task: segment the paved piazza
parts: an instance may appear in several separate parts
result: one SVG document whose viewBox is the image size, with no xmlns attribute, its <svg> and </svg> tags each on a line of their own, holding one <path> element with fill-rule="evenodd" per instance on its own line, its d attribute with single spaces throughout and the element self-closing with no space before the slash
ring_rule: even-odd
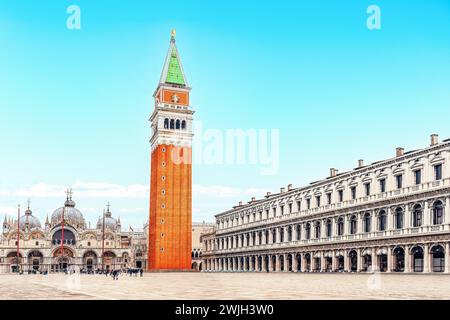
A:
<svg viewBox="0 0 450 320">
<path fill-rule="evenodd" d="M 202 300 L 207 299 L 312 299 L 450 299 L 450 276 L 446 275 L 346 274 L 315 274 L 275 273 L 271 274 L 241 273 L 234 274 L 218 273 L 146 273 L 143 278 L 130 277 L 123 275 L 116 281 L 109 277 L 98 275 L 67 275 L 51 274 L 46 276 L 38 275 L 0 275 L 0 299 L 198 299 Z"/>
</svg>

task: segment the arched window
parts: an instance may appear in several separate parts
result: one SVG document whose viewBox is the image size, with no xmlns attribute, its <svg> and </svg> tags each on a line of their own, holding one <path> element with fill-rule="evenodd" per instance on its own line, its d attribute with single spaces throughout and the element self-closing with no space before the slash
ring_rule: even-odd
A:
<svg viewBox="0 0 450 320">
<path fill-rule="evenodd" d="M 296 228 L 297 229 L 296 236 L 297 237 L 296 240 L 300 240 L 301 238 L 301 225 L 297 225 Z"/>
<path fill-rule="evenodd" d="M 364 214 L 364 218 L 363 222 L 364 232 L 367 233 L 371 231 L 371 214 L 367 212 L 367 213 Z"/>
<path fill-rule="evenodd" d="M 404 216 L 404 212 L 402 208 L 397 208 L 395 212 L 395 228 L 398 229 L 402 229 L 403 227 Z"/>
<path fill-rule="evenodd" d="M 356 215 L 352 215 L 354 216 L 351 216 L 350 223 L 350 234 L 356 234 L 357 230 L 357 219 Z"/>
<path fill-rule="evenodd" d="M 288 241 L 291 242 L 292 240 L 292 226 L 289 226 L 288 229 Z"/>
<path fill-rule="evenodd" d="M 381 210 L 379 213 L 378 220 L 378 227 L 379 231 L 385 231 L 386 229 L 386 223 L 387 217 L 386 212 L 385 210 Z"/>
<path fill-rule="evenodd" d="M 339 217 L 337 226 L 337 230 L 338 236 L 342 236 L 344 233 L 344 219 L 343 217 Z"/>
<path fill-rule="evenodd" d="M 284 242 L 284 227 L 281 227 L 280 230 L 279 234 L 280 232 L 280 242 Z"/>
<path fill-rule="evenodd" d="M 433 223 L 434 225 L 438 225 L 443 223 L 444 212 L 444 208 L 442 202 L 440 201 L 436 201 L 433 206 Z"/>
<path fill-rule="evenodd" d="M 422 226 L 423 214 L 422 208 L 421 205 L 418 204 L 414 206 L 413 211 L 413 227 L 418 227 Z"/>
<path fill-rule="evenodd" d="M 169 120 L 170 119 L 166 118 L 164 120 L 164 129 L 168 129 L 169 127 Z"/>
<path fill-rule="evenodd" d="M 308 241 L 311 237 L 311 228 L 310 223 L 307 223 L 305 227 L 305 230 L 306 234 L 305 235 L 307 240 L 308 238 Z"/>
<path fill-rule="evenodd" d="M 431 250 L 432 260 L 432 271 L 435 272 L 444 272 L 445 268 L 445 251 L 443 247 L 439 245 L 435 245 Z"/>
<path fill-rule="evenodd" d="M 170 129 L 174 129 L 175 125 L 175 123 L 174 119 L 171 119 L 170 122 Z"/>
<path fill-rule="evenodd" d="M 186 121 L 184 120 L 182 120 L 181 125 L 181 129 L 184 130 L 186 129 Z"/>
<path fill-rule="evenodd" d="M 53 244 L 57 245 L 61 244 L 62 239 L 64 243 L 64 244 L 71 245 L 75 245 L 76 243 L 76 238 L 72 231 L 65 229 L 64 232 L 64 238 L 63 240 L 62 234 L 62 230 L 59 230 L 55 232 L 52 238 L 53 242 Z"/>
<path fill-rule="evenodd" d="M 273 229 L 272 232 L 272 243 L 276 243 L 276 229 Z"/>
<path fill-rule="evenodd" d="M 269 237 L 270 233 L 269 230 L 266 230 L 265 233 L 265 244 L 268 244 L 269 242 Z"/>
<path fill-rule="evenodd" d="M 320 221 L 317 221 L 315 224 L 315 238 L 318 239 L 320 238 L 321 234 L 321 228 Z"/>
<path fill-rule="evenodd" d="M 262 243 L 262 231 L 259 231 L 258 236 L 258 244 L 261 245 Z"/>
<path fill-rule="evenodd" d="M 326 223 L 326 231 L 327 237 L 331 237 L 332 235 L 332 220 L 330 219 L 328 219 Z"/>
<path fill-rule="evenodd" d="M 180 129 L 180 120 L 176 120 L 176 124 L 175 129 Z"/>
</svg>

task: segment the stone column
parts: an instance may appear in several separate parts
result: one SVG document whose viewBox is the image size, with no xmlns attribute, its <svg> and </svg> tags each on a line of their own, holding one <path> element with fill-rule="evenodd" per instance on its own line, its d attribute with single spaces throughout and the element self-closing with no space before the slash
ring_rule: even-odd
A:
<svg viewBox="0 0 450 320">
<path fill-rule="evenodd" d="M 357 271 L 358 273 L 361 272 L 362 268 L 362 251 L 359 247 L 359 249 L 357 249 Z"/>
<path fill-rule="evenodd" d="M 391 273 L 391 272 L 393 268 L 393 260 L 392 251 L 391 247 L 387 247 L 387 273 Z"/>
<path fill-rule="evenodd" d="M 429 248 L 429 244 L 425 244 L 424 247 L 424 273 L 430 273 L 430 261 Z"/>
<path fill-rule="evenodd" d="M 276 238 L 275 242 L 278 243 L 280 242 L 280 229 L 278 226 L 276 229 Z"/>
<path fill-rule="evenodd" d="M 350 219 L 350 215 L 346 215 L 345 217 L 344 215 L 344 231 L 343 235 L 346 236 L 350 234 L 350 222 L 349 224 Z"/>
<path fill-rule="evenodd" d="M 446 273 L 450 273 L 450 268 L 449 266 L 450 262 L 450 253 L 449 255 L 450 249 L 450 244 L 448 241 L 445 245 L 445 267 L 444 272 Z M 447 209 L 449 208 L 448 206 Z"/>
<path fill-rule="evenodd" d="M 357 218 L 357 230 L 356 234 L 362 234 L 363 232 L 363 220 L 364 212 L 363 212 L 356 214 Z M 359 254 L 358 257 L 359 259 Z M 359 273 L 359 268 L 358 271 Z"/>
<path fill-rule="evenodd" d="M 292 225 L 292 241 L 297 241 L 297 230 L 296 225 Z"/>
<path fill-rule="evenodd" d="M 445 201 L 444 214 L 444 222 L 446 225 L 450 225 L 450 197 L 447 197 Z M 446 253 L 448 252 L 447 250 Z M 449 229 L 448 227 L 447 229 Z"/>
<path fill-rule="evenodd" d="M 349 271 L 349 264 L 348 251 L 346 250 L 344 250 L 344 271 L 347 272 Z"/>
<path fill-rule="evenodd" d="M 375 247 L 374 247 L 370 250 L 372 250 L 372 272 L 375 271 L 377 271 L 381 269 L 378 266 L 377 252 L 377 248 Z"/>
<path fill-rule="evenodd" d="M 324 271 L 326 270 L 325 261 L 325 252 L 321 252 L 320 255 L 321 253 L 321 267 L 320 271 Z"/>
<path fill-rule="evenodd" d="M 332 252 L 332 271 L 336 271 L 337 267 L 337 262 L 336 253 L 334 249 Z"/>
<path fill-rule="evenodd" d="M 410 249 L 409 245 L 406 245 L 404 249 L 405 251 L 405 273 L 410 273 L 411 271 L 411 262 Z"/>
<path fill-rule="evenodd" d="M 279 254 L 276 254 L 276 263 L 275 268 L 276 266 L 276 272 L 279 272 L 280 270 L 280 263 Z"/>
<path fill-rule="evenodd" d="M 297 257 L 295 253 L 293 253 L 291 254 L 292 258 L 292 270 L 293 272 L 297 272 L 298 264 Z"/>
<path fill-rule="evenodd" d="M 390 233 L 391 230 L 393 230 L 394 222 L 393 224 L 394 216 L 390 207 L 386 209 L 387 219 L 387 228 L 386 230 Z"/>
<path fill-rule="evenodd" d="M 273 264 L 272 255 L 269 255 L 268 266 L 269 272 L 274 272 L 272 271 L 273 269 Z"/>
<path fill-rule="evenodd" d="M 429 207 L 428 202 L 429 201 L 425 201 L 424 203 L 423 214 L 423 226 L 425 227 L 426 231 L 428 230 L 428 226 L 432 225 L 431 224 L 431 216 Z"/>
<path fill-rule="evenodd" d="M 411 227 L 412 223 L 411 224 L 412 219 L 412 215 L 408 204 L 405 205 L 404 216 L 404 223 L 405 223 L 404 227 L 407 229 L 409 229 Z"/>
</svg>

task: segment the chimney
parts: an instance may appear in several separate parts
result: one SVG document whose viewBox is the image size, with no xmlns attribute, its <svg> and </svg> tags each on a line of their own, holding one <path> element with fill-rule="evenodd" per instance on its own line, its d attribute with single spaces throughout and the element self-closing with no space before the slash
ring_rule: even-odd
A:
<svg viewBox="0 0 450 320">
<path fill-rule="evenodd" d="M 358 168 L 364 167 L 364 160 L 360 159 L 359 161 L 358 159 Z"/>
<path fill-rule="evenodd" d="M 271 192 L 267 192 L 266 195 L 266 197 L 269 197 L 271 194 Z"/>
<path fill-rule="evenodd" d="M 288 192 L 289 191 L 292 190 L 292 184 L 289 184 L 287 187 Z"/>
<path fill-rule="evenodd" d="M 338 170 L 334 168 L 330 168 L 330 177 L 335 177 L 337 174 Z"/>
<path fill-rule="evenodd" d="M 404 148 L 400 147 L 399 147 L 397 148 L 396 149 L 396 157 L 399 157 L 404 155 Z"/>
<path fill-rule="evenodd" d="M 283 187 L 281 188 L 280 189 L 280 193 L 284 193 L 285 192 L 285 188 Z"/>
<path fill-rule="evenodd" d="M 438 144 L 439 142 L 439 135 L 437 134 L 432 134 L 431 137 L 431 142 L 430 146 L 434 146 Z"/>
</svg>

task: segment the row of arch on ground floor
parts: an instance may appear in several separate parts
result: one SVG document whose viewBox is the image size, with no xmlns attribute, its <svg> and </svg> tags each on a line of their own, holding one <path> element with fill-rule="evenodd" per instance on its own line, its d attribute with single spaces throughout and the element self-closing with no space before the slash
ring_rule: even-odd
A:
<svg viewBox="0 0 450 320">
<path fill-rule="evenodd" d="M 388 272 L 440 272 L 449 273 L 449 263 L 448 259 L 449 243 L 445 244 L 404 246 L 397 246 L 393 248 L 372 248 L 328 251 L 263 254 L 204 259 L 205 271 L 229 271 L 290 272 L 369 272 L 373 271 Z"/>
<path fill-rule="evenodd" d="M 113 251 L 106 251 L 99 256 L 95 251 L 89 250 L 83 253 L 82 257 L 75 257 L 74 252 L 68 248 L 64 247 L 64 249 L 58 248 L 53 252 L 51 257 L 45 257 L 41 251 L 37 250 L 32 250 L 24 257 L 21 252 L 12 251 L 7 254 L 5 258 L 0 259 L 0 263 L 4 266 L 2 272 L 15 272 L 20 269 L 25 271 L 29 270 L 44 271 L 55 271 L 69 269 L 76 266 L 84 269 L 91 270 L 97 269 L 100 266 L 106 266 L 113 269 L 120 267 L 127 267 L 131 261 L 129 254 L 125 251 L 121 256 L 117 256 Z M 136 267 L 139 267 L 137 261 L 136 262 Z"/>
</svg>

